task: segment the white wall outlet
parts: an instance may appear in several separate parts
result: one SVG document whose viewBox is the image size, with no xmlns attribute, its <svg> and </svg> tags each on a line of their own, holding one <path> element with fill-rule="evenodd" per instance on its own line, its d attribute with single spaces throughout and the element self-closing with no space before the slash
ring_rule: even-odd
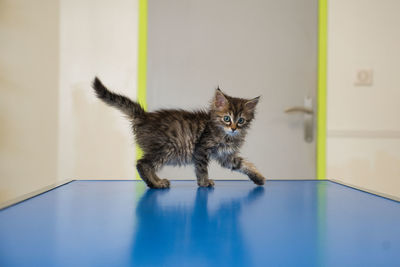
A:
<svg viewBox="0 0 400 267">
<path fill-rule="evenodd" d="M 372 86 L 373 82 L 373 70 L 371 69 L 360 69 L 356 71 L 355 84 L 353 85 L 360 86 Z"/>
</svg>

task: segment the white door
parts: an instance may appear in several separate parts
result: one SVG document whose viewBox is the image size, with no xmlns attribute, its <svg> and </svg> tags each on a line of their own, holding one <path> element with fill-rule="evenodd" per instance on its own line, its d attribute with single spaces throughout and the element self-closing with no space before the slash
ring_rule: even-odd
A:
<svg viewBox="0 0 400 267">
<path fill-rule="evenodd" d="M 267 178 L 284 179 L 316 178 L 316 169 L 315 126 L 317 70 L 317 0 L 251 0 L 247 1 L 231 0 L 160 0 L 148 2 L 148 54 L 147 93 L 149 110 L 178 107 L 188 109 L 207 107 L 215 89 L 218 85 L 229 95 L 249 98 L 262 95 L 255 121 L 242 150 L 242 155 L 254 163 Z M 160 176 L 172 179 L 195 179 L 193 168 L 166 167 L 161 171 Z M 211 164 L 210 177 L 216 179 L 245 178 L 241 175 L 223 169 L 216 164 Z M 305 106 L 305 98 L 314 114 L 301 112 L 285 113 L 285 109 L 295 106 L 301 107 Z M 305 141 L 305 127 L 309 133 Z"/>
</svg>

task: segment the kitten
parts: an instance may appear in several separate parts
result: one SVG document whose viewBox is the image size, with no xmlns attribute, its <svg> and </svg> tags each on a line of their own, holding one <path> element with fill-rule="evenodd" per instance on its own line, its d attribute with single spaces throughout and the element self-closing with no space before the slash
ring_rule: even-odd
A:
<svg viewBox="0 0 400 267">
<path fill-rule="evenodd" d="M 145 154 L 142 159 L 138 160 L 136 167 L 143 181 L 151 188 L 169 188 L 170 182 L 166 179 L 160 179 L 155 173 L 164 165 L 179 165 L 194 164 L 198 185 L 202 187 L 211 187 L 215 184 L 208 176 L 208 165 L 210 160 L 214 159 L 223 167 L 246 174 L 256 185 L 263 185 L 266 179 L 256 170 L 255 166 L 238 155 L 239 149 L 244 142 L 244 137 L 254 117 L 255 109 L 260 97 L 251 100 L 231 97 L 225 94 L 218 88 L 208 110 L 188 111 L 176 109 L 160 110 L 152 112 L 147 112 L 137 103 L 124 96 L 111 92 L 102 84 L 100 80 L 96 77 L 93 82 L 93 87 L 98 97 L 107 104 L 121 110 L 132 122 L 132 126 L 136 141 Z"/>
</svg>

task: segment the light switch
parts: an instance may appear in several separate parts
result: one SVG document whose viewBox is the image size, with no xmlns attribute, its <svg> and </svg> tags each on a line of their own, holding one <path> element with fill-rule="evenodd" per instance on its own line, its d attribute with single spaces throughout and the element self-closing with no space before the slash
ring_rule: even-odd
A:
<svg viewBox="0 0 400 267">
<path fill-rule="evenodd" d="M 355 84 L 353 85 L 360 86 L 372 86 L 373 82 L 373 70 L 371 69 L 360 69 L 356 71 Z"/>
</svg>

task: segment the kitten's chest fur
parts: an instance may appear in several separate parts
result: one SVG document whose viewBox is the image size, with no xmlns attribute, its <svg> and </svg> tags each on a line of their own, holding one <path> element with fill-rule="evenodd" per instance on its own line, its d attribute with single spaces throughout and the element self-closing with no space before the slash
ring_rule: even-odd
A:
<svg viewBox="0 0 400 267">
<path fill-rule="evenodd" d="M 194 153 L 195 154 L 199 151 L 205 151 L 210 159 L 224 159 L 228 157 L 237 153 L 242 145 L 244 141 L 244 135 L 231 136 L 227 135 L 220 129 L 216 126 L 211 123 L 206 126 L 210 129 L 205 129 L 204 133 L 200 138 L 195 148 Z"/>
<path fill-rule="evenodd" d="M 238 138 L 234 138 L 227 136 L 220 136 L 222 137 L 218 137 L 211 141 L 210 157 L 215 158 L 224 158 L 231 155 L 237 153 L 243 142 L 243 139 L 236 137 Z"/>
</svg>

